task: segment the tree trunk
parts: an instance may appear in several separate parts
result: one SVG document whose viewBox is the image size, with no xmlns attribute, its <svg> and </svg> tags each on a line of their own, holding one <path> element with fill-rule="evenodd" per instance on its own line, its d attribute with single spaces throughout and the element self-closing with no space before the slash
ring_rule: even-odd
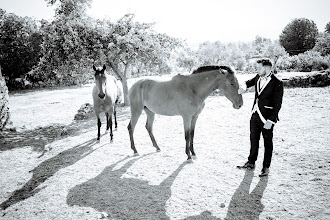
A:
<svg viewBox="0 0 330 220">
<path fill-rule="evenodd" d="M 128 88 L 127 81 L 126 77 L 122 79 L 123 90 L 124 96 L 124 104 L 125 106 L 129 106 L 130 105 L 128 95 Z"/>
<path fill-rule="evenodd" d="M 127 77 L 130 70 L 130 63 L 127 62 L 125 66 L 124 75 L 124 76 L 122 80 L 123 87 L 124 97 L 124 102 L 125 106 L 129 106 L 130 104 L 128 96 L 128 92 Z"/>
<path fill-rule="evenodd" d="M 128 72 L 129 74 L 131 64 L 128 61 L 125 65 L 124 73 L 121 73 L 118 68 L 117 65 L 114 64 L 109 61 L 109 63 L 111 67 L 116 74 L 120 79 L 122 83 L 123 87 L 124 99 L 124 104 L 125 106 L 129 106 L 128 90 L 127 78 Z"/>
</svg>

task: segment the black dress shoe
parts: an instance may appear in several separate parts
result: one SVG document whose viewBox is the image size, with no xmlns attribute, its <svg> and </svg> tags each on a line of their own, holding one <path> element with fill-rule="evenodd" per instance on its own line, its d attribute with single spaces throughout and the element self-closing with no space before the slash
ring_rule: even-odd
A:
<svg viewBox="0 0 330 220">
<path fill-rule="evenodd" d="M 237 166 L 238 169 L 244 169 L 253 170 L 255 168 L 255 164 L 248 161 L 249 162 L 247 162 L 242 166 Z"/>
<path fill-rule="evenodd" d="M 266 167 L 262 169 L 260 174 L 259 177 L 261 177 L 268 176 L 269 172 L 269 168 L 266 168 Z"/>
</svg>

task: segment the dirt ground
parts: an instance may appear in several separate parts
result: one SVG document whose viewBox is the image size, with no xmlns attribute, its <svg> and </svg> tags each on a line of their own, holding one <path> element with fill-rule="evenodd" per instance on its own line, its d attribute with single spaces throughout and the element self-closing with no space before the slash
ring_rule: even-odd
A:
<svg viewBox="0 0 330 220">
<path fill-rule="evenodd" d="M 305 88 L 285 89 L 284 99 L 279 121 L 274 130 L 274 153 L 269 177 L 259 178 L 263 155 L 263 144 L 261 144 L 256 170 L 247 172 L 234 168 L 247 160 L 249 149 L 249 122 L 254 93 L 243 94 L 244 106 L 238 110 L 233 109 L 231 104 L 224 96 L 211 96 L 206 101 L 206 105 L 197 122 L 195 136 L 195 150 L 198 158 L 192 163 L 186 163 L 185 147 L 182 118 L 176 117 L 156 116 L 154 127 L 155 137 L 162 151 L 157 154 L 144 127 L 146 116 L 142 115 L 136 128 L 135 140 L 140 156 L 133 157 L 126 127 L 129 121 L 129 107 L 118 108 L 118 129 L 114 133 L 114 140 L 111 144 L 109 135 L 102 135 L 100 143 L 96 142 L 96 120 L 94 116 L 84 121 L 73 122 L 74 115 L 82 104 L 87 102 L 91 103 L 91 84 L 87 86 L 54 90 L 12 94 L 10 100 L 12 119 L 19 131 L 2 135 L 0 143 L 0 193 L 1 219 L 174 219 L 330 219 L 330 128 L 330 87 L 322 88 Z"/>
</svg>

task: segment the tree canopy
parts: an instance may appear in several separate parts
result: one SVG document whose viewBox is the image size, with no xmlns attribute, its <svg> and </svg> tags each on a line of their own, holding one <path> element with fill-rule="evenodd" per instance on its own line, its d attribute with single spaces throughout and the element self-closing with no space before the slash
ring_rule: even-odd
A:
<svg viewBox="0 0 330 220">
<path fill-rule="evenodd" d="M 318 30 L 316 24 L 311 20 L 304 18 L 297 18 L 299 19 L 294 19 L 285 27 L 280 36 L 280 43 L 290 55 L 296 55 L 312 49 L 315 45 L 316 39 L 318 35 Z"/>
</svg>

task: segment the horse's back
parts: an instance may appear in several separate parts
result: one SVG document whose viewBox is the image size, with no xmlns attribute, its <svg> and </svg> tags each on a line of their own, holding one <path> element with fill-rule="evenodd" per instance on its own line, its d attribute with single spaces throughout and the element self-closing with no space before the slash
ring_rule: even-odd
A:
<svg viewBox="0 0 330 220">
<path fill-rule="evenodd" d="M 171 116 L 180 114 L 178 107 L 178 99 L 180 99 L 180 84 L 173 80 L 174 79 L 163 81 L 164 80 L 143 79 L 138 81 L 133 85 L 129 91 L 129 97 L 131 105 L 135 105 L 138 108 L 143 108 L 143 106 L 158 114 Z"/>
</svg>

